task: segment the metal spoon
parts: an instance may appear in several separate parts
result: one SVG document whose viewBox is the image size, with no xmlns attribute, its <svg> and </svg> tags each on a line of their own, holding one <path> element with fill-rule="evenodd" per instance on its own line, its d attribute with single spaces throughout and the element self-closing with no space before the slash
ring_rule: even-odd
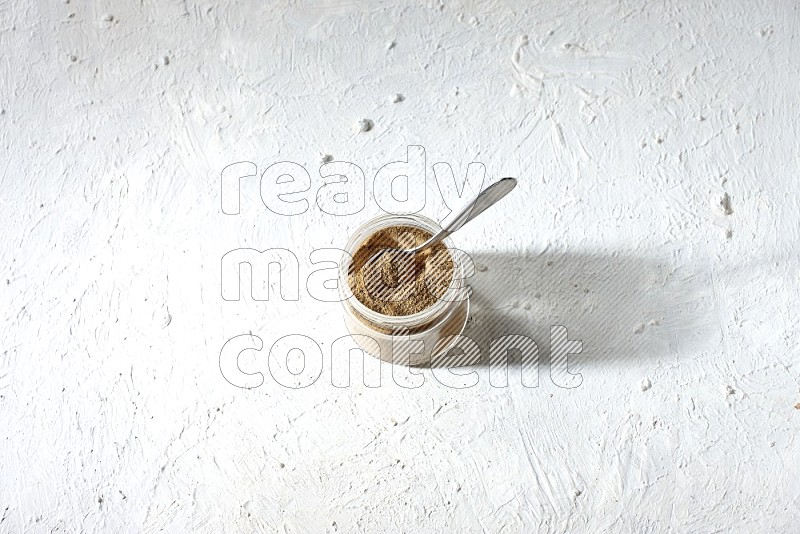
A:
<svg viewBox="0 0 800 534">
<path fill-rule="evenodd" d="M 385 249 L 378 252 L 366 262 L 364 279 L 365 287 L 371 296 L 379 300 L 401 300 L 407 297 L 407 292 L 413 290 L 414 285 L 409 285 L 415 275 L 414 261 L 415 255 L 437 244 L 483 212 L 513 190 L 517 183 L 516 178 L 508 177 L 496 182 L 485 189 L 444 227 L 421 245 L 411 249 Z"/>
<path fill-rule="evenodd" d="M 501 199 L 514 189 L 517 184 L 517 180 L 512 177 L 507 177 L 499 180 L 485 189 L 455 217 L 443 228 L 424 243 L 412 249 L 401 251 L 405 253 L 416 254 L 438 243 L 462 227 Z"/>
</svg>

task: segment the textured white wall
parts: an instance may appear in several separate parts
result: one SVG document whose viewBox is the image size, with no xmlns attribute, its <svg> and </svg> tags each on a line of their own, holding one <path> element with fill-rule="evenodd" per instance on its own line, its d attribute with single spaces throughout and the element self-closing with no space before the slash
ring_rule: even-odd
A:
<svg viewBox="0 0 800 534">
<path fill-rule="evenodd" d="M 16 2 L 0 0 L 0 165 L 2 338 L 0 342 L 0 532 L 155 531 L 181 532 L 462 531 L 789 531 L 798 524 L 800 392 L 799 155 L 800 8 L 790 1 L 662 2 L 443 2 L 419 6 L 333 1 L 300 6 L 297 2 Z M 455 235 L 456 243 L 487 269 L 477 272 L 470 333 L 483 342 L 502 333 L 530 334 L 543 350 L 540 387 L 523 388 L 513 368 L 508 389 L 492 388 L 486 366 L 478 366 L 479 385 L 459 391 L 442 386 L 428 369 L 417 390 L 396 385 L 385 366 L 381 388 L 331 386 L 330 344 L 345 333 L 338 304 L 315 301 L 302 288 L 298 302 L 223 302 L 220 293 L 220 257 L 235 247 L 288 247 L 298 255 L 305 280 L 311 249 L 343 245 L 353 228 L 380 211 L 371 193 L 361 214 L 336 218 L 313 206 L 322 154 L 358 164 L 370 179 L 384 163 L 402 158 L 411 143 L 425 146 L 429 164 L 448 161 L 460 178 L 472 160 L 485 163 L 489 177 L 517 176 L 521 186 L 500 206 Z M 259 389 L 239 390 L 226 382 L 219 369 L 219 350 L 228 338 L 253 331 L 267 348 L 282 335 L 299 332 L 316 340 L 327 359 L 319 382 L 296 392 L 269 379 Z M 264 209 L 256 180 L 243 181 L 241 215 L 227 216 L 220 211 L 220 171 L 244 159 L 263 169 L 278 160 L 296 161 L 312 172 L 311 209 L 301 216 L 280 218 Z M 575 389 L 561 389 L 548 377 L 547 334 L 550 324 L 563 324 L 584 349 L 571 363 L 584 381 Z M 424 214 L 437 218 L 447 211 L 432 180 Z M 267 371 L 266 351 L 242 356 L 243 369 Z M 375 122 L 372 131 L 359 133 L 355 123 L 364 117 Z M 731 213 L 719 205 L 727 192 Z"/>
</svg>

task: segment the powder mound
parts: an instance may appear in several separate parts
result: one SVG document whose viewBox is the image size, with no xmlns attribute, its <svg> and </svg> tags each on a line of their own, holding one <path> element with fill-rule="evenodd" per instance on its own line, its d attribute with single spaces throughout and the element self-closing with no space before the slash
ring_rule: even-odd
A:
<svg viewBox="0 0 800 534">
<path fill-rule="evenodd" d="M 355 297 L 368 308 L 383 315 L 396 316 L 412 315 L 431 307 L 449 288 L 453 275 L 454 266 L 451 254 L 442 242 L 417 254 L 409 254 L 403 251 L 420 245 L 430 238 L 432 234 L 425 230 L 409 226 L 392 226 L 377 231 L 371 235 L 356 249 L 348 273 L 348 282 Z"/>
</svg>

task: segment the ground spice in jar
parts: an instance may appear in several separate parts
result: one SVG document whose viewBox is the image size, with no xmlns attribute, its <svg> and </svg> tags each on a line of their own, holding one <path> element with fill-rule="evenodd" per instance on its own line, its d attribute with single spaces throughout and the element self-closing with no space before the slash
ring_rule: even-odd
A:
<svg viewBox="0 0 800 534">
<path fill-rule="evenodd" d="M 378 313 L 391 316 L 405 316 L 420 312 L 428 308 L 444 295 L 451 283 L 454 269 L 452 257 L 446 246 L 441 242 L 417 254 L 409 254 L 402 251 L 419 246 L 429 239 L 432 234 L 425 230 L 409 226 L 392 226 L 377 231 L 370 236 L 356 249 L 348 273 L 348 283 L 355 297 L 365 306 Z"/>
</svg>

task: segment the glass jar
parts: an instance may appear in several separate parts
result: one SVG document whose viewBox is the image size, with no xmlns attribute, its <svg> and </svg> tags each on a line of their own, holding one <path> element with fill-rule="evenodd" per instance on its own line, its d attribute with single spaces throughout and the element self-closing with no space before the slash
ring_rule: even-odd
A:
<svg viewBox="0 0 800 534">
<path fill-rule="evenodd" d="M 453 273 L 450 285 L 442 297 L 429 307 L 415 314 L 403 316 L 392 316 L 379 313 L 367 307 L 355 297 L 349 287 L 348 272 L 352 258 L 358 248 L 366 239 L 379 230 L 394 226 L 406 226 L 418 228 L 434 234 L 442 228 L 434 221 L 419 214 L 406 215 L 382 215 L 367 221 L 355 231 L 345 247 L 346 253 L 340 263 L 338 285 L 343 306 L 346 326 L 358 345 L 366 352 L 385 361 L 413 366 L 426 365 L 452 347 L 466 325 L 469 311 L 469 290 L 464 279 L 466 271 L 464 254 L 454 248 L 449 237 L 442 240 L 453 261 Z"/>
</svg>

